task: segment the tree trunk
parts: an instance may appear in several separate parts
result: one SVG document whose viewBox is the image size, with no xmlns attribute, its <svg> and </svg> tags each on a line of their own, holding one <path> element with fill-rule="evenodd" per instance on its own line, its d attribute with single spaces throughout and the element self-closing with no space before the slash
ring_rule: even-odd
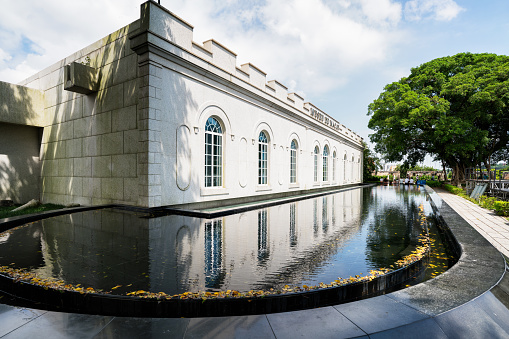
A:
<svg viewBox="0 0 509 339">
<path fill-rule="evenodd" d="M 23 210 L 31 207 L 35 207 L 41 204 L 38 200 L 33 199 L 31 200 L 25 204 L 17 208 L 12 210 L 11 212 L 14 212 Z"/>
<path fill-rule="evenodd" d="M 465 182 L 465 172 L 464 174 L 465 166 L 461 163 L 455 162 L 453 168 L 453 178 L 452 185 L 459 187 L 461 187 L 460 185 Z"/>
<path fill-rule="evenodd" d="M 442 160 L 442 164 L 444 176 L 444 181 L 447 181 L 447 177 L 446 166 L 446 162 L 445 164 L 444 160 Z"/>
</svg>

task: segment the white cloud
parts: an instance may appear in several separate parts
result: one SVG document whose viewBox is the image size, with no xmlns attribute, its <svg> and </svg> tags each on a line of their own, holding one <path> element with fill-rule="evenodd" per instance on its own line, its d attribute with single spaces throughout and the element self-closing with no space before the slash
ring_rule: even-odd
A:
<svg viewBox="0 0 509 339">
<path fill-rule="evenodd" d="M 12 59 L 11 55 L 6 52 L 2 49 L 0 47 L 0 66 L 3 62 L 11 60 Z"/>
<path fill-rule="evenodd" d="M 449 21 L 457 17 L 460 12 L 465 10 L 457 4 L 454 0 L 411 0 L 406 3 L 404 12 L 405 14 L 405 18 L 410 21 L 417 21 L 429 18 L 440 21 Z"/>
<path fill-rule="evenodd" d="M 50 0 L 42 1 L 11 1 L 0 13 L 0 45 L 10 57 L 10 62 L 0 64 L 0 81 L 18 82 L 38 71 L 64 58 L 78 50 L 139 18 L 139 6 L 144 0 L 125 0 L 95 1 L 75 0 L 71 2 L 60 0 Z"/>
<path fill-rule="evenodd" d="M 402 5 L 399 3 L 395 3 L 390 0 L 360 0 L 362 10 L 369 20 L 375 23 L 384 25 L 385 24 L 389 24 L 396 25 L 400 21 L 402 13 Z"/>
<path fill-rule="evenodd" d="M 286 84 L 291 89 L 307 95 L 316 96 L 349 83 L 352 75 L 358 70 L 384 61 L 392 47 L 404 40 L 397 26 L 402 14 L 401 4 L 393 0 L 268 0 L 264 2 L 232 0 L 227 1 L 211 0 L 164 0 L 161 4 L 194 26 L 194 40 L 198 42 L 214 38 L 238 54 L 238 64 L 250 61 L 268 73 L 268 80 L 276 79 Z M 3 60 L 12 58 L 19 49 L 21 39 L 25 37 L 39 46 L 36 53 L 26 51 L 12 59 L 9 64 L 0 63 L 0 80 L 17 82 L 52 64 L 138 18 L 140 5 L 144 0 L 73 1 L 49 0 L 43 2 L 33 0 L 12 2 L 8 11 L 0 11 L 0 44 L 4 52 Z"/>
<path fill-rule="evenodd" d="M 269 80 L 275 78 L 288 86 L 290 90 L 300 90 L 306 94 L 319 95 L 348 83 L 351 75 L 364 66 L 382 62 L 386 57 L 392 46 L 402 41 L 402 35 L 395 26 L 401 17 L 401 5 L 391 0 L 376 1 L 362 0 L 341 1 L 315 0 L 268 0 L 262 5 L 237 7 L 228 5 L 220 1 L 181 1 L 173 1 L 171 10 L 195 26 L 194 37 L 199 42 L 213 37 L 237 53 L 239 63 L 251 62 L 267 72 Z"/>
</svg>

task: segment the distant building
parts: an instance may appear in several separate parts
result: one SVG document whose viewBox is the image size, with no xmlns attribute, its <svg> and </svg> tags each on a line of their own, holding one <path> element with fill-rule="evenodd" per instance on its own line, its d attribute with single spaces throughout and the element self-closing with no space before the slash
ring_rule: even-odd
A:
<svg viewBox="0 0 509 339">
<path fill-rule="evenodd" d="M 266 81 L 266 74 L 259 68 L 249 63 L 237 66 L 235 53 L 215 40 L 209 40 L 201 44 L 194 42 L 192 26 L 153 1 L 141 4 L 141 18 L 16 85 L 0 83 L 0 198 L 21 202 L 34 198 L 47 202 L 66 204 L 77 203 L 85 205 L 115 203 L 144 206 L 199 204 L 210 206 L 243 202 L 357 184 L 362 181 L 362 138 L 295 93 L 288 93 L 287 88 L 276 80 Z"/>
</svg>

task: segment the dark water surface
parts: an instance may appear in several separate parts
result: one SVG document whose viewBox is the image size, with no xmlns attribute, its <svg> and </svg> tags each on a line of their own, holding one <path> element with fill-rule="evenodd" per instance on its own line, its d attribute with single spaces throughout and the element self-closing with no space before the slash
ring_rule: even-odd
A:
<svg viewBox="0 0 509 339">
<path fill-rule="evenodd" d="M 0 236 L 0 264 L 36 272 L 40 277 L 61 279 L 67 283 L 100 289 L 116 294 L 139 290 L 172 294 L 195 291 L 240 290 L 279 288 L 285 285 L 315 285 L 360 274 L 367 274 L 370 270 L 388 266 L 413 250 L 422 231 L 419 221 L 418 208 L 422 203 L 426 215 L 431 215 L 431 209 L 424 194 L 415 186 L 378 186 L 358 188 L 325 196 L 209 220 L 179 216 L 148 218 L 144 215 L 118 210 L 101 210 L 78 213 L 41 220 Z M 428 276 L 432 276 L 446 269 L 449 261 L 439 240 Z M 433 227 L 431 234 L 437 233 Z"/>
</svg>

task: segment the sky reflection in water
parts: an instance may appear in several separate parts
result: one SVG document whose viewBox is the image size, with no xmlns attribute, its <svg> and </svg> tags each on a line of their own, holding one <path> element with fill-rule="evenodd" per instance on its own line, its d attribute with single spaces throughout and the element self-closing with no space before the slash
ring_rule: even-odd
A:
<svg viewBox="0 0 509 339">
<path fill-rule="evenodd" d="M 400 186 L 396 187 L 379 186 L 354 189 L 321 197 L 209 220 L 179 216 L 168 216 L 157 218 L 143 218 L 135 213 L 116 210 L 89 211 L 47 219 L 28 225 L 0 238 L 0 265 L 11 265 L 17 268 L 27 268 L 44 278 L 53 277 L 69 283 L 108 291 L 119 285 L 112 293 L 119 294 L 137 290 L 174 294 L 188 291 L 247 290 L 277 288 L 286 285 L 316 285 L 321 282 L 328 283 L 338 278 L 368 273 L 372 269 L 388 266 L 413 250 L 422 231 L 417 213 L 418 205 L 423 204 L 427 215 L 431 214 L 431 208 L 417 187 Z"/>
</svg>

